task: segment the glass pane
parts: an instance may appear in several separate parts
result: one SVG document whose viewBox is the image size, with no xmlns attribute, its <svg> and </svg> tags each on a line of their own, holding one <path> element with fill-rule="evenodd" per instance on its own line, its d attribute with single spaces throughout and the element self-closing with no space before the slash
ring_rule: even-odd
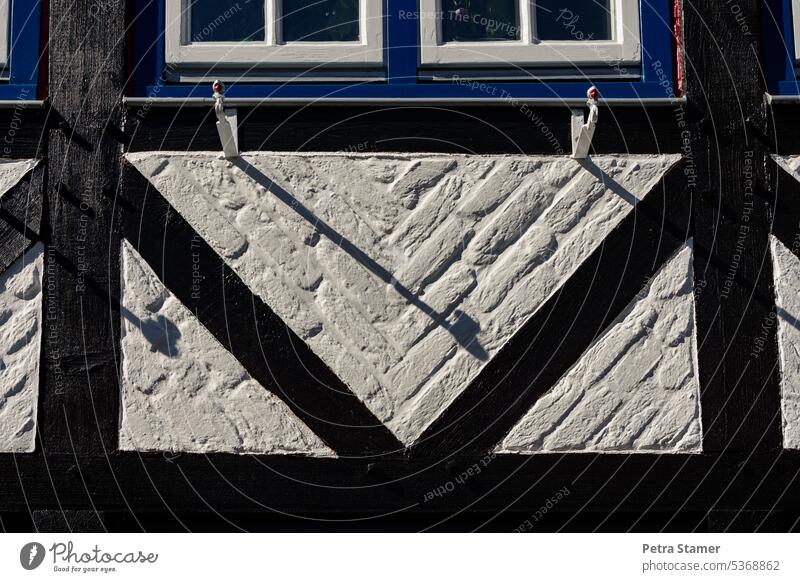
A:
<svg viewBox="0 0 800 582">
<path fill-rule="evenodd" d="M 518 0 L 443 0 L 441 17 L 442 27 L 442 42 L 449 42 L 456 41 L 471 42 L 513 40 L 519 40 L 520 34 L 518 7 Z"/>
<path fill-rule="evenodd" d="M 317 41 L 321 42 L 342 41 L 359 41 L 359 0 L 283 0 L 282 7 L 282 37 L 284 41 Z"/>
<path fill-rule="evenodd" d="M 571 41 L 612 40 L 611 0 L 536 0 L 536 26 L 538 40 Z"/>
<path fill-rule="evenodd" d="M 191 0 L 190 9 L 190 42 L 250 41 L 263 41 L 265 37 L 264 30 L 265 26 L 264 5 L 263 0 Z"/>
</svg>

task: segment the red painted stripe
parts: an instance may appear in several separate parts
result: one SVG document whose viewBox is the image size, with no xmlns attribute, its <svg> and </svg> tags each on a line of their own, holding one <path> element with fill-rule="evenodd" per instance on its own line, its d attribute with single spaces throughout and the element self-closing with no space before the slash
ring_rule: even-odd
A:
<svg viewBox="0 0 800 582">
<path fill-rule="evenodd" d="M 685 87 L 682 38 L 682 0 L 674 0 L 674 30 L 676 51 L 675 52 L 675 69 L 676 81 L 675 86 L 676 88 L 675 93 L 677 97 L 683 95 Z"/>
</svg>

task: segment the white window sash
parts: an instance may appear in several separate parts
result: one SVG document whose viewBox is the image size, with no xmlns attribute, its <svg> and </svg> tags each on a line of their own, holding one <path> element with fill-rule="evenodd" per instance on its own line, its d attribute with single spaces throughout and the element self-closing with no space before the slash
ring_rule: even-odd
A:
<svg viewBox="0 0 800 582">
<path fill-rule="evenodd" d="M 9 44 L 10 40 L 10 0 L 0 0 L 0 69 L 6 69 L 8 66 L 10 48 Z"/>
<path fill-rule="evenodd" d="M 793 25 L 794 35 L 795 57 L 796 63 L 800 63 L 800 0 L 793 0 L 792 3 Z"/>
<path fill-rule="evenodd" d="M 165 50 L 167 64 L 192 66 L 224 66 L 228 65 L 258 67 L 334 67 L 377 66 L 383 64 L 383 25 L 382 2 L 377 0 L 360 0 L 360 40 L 349 42 L 293 42 L 281 43 L 278 21 L 280 17 L 279 0 L 265 0 L 266 31 L 264 41 L 249 42 L 205 42 L 193 43 L 189 42 L 188 0 L 166 0 L 165 21 Z"/>
<path fill-rule="evenodd" d="M 520 40 L 441 43 L 441 22 L 430 15 L 441 13 L 442 7 L 441 0 L 420 0 L 421 17 L 420 21 L 421 61 L 423 65 L 556 66 L 572 63 L 582 65 L 604 65 L 637 64 L 641 62 L 640 22 L 638 0 L 611 0 L 613 41 L 546 41 L 534 42 L 535 14 L 535 2 L 531 0 L 520 0 L 519 8 L 520 22 Z"/>
</svg>

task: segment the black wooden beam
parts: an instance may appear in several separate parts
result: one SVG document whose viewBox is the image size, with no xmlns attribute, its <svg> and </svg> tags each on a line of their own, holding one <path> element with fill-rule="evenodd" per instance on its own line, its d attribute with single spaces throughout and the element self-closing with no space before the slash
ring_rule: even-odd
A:
<svg viewBox="0 0 800 582">
<path fill-rule="evenodd" d="M 49 88 L 51 105 L 45 134 L 48 144 L 46 224 L 43 235 L 46 241 L 44 302 L 53 315 L 44 320 L 42 349 L 43 354 L 39 400 L 37 453 L 102 454 L 116 450 L 118 439 L 119 391 L 117 379 L 119 317 L 108 298 L 118 296 L 119 270 L 120 218 L 112 196 L 119 182 L 120 145 L 104 131 L 108 125 L 122 126 L 121 99 L 125 76 L 125 2 L 109 3 L 98 18 L 94 11 L 77 7 L 72 0 L 51 0 L 49 4 Z"/>
<path fill-rule="evenodd" d="M 454 402 L 420 437 L 412 450 L 415 456 L 442 458 L 467 452 L 491 451 L 514 426 L 572 365 L 629 303 L 664 263 L 690 235 L 690 201 L 684 192 L 682 166 L 678 163 L 612 232 L 600 247 L 583 263 L 572 277 L 535 313 Z"/>
<path fill-rule="evenodd" d="M 557 510 L 579 516 L 583 512 L 601 512 L 611 519 L 615 513 L 695 513 L 699 517 L 694 527 L 702 528 L 703 516 L 712 511 L 754 511 L 800 513 L 800 453 L 787 451 L 754 455 L 597 455 L 504 455 L 455 458 L 452 463 L 433 464 L 400 459 L 374 462 L 368 459 L 312 459 L 286 456 L 194 455 L 171 455 L 128 453 L 76 458 L 72 455 L 24 456 L 0 455 L 0 512 L 25 512 L 29 506 L 37 509 L 176 514 L 191 512 L 285 512 L 298 517 L 322 515 L 335 521 L 339 515 L 358 514 L 378 519 L 391 513 L 430 515 L 444 521 L 460 512 L 482 514 L 485 520 L 508 513 L 532 515 L 559 491 L 570 492 L 559 499 Z"/>
<path fill-rule="evenodd" d="M 761 2 L 754 0 L 738 2 L 736 14 L 715 0 L 695 0 L 683 3 L 684 17 L 686 88 L 690 106 L 699 122 L 690 122 L 686 128 L 686 157 L 691 169 L 687 184 L 694 197 L 693 215 L 697 245 L 706 251 L 695 255 L 697 324 L 705 451 L 763 451 L 781 448 L 779 385 L 776 326 L 770 324 L 774 304 L 768 235 L 770 227 L 765 188 L 765 160 L 767 156 L 765 90 L 760 76 L 761 32 Z M 742 29 L 743 21 L 749 27 L 750 35 Z"/>
<path fill-rule="evenodd" d="M 0 158 L 10 160 L 33 159 L 40 159 L 46 156 L 48 143 L 46 129 L 48 122 L 49 108 L 33 108 L 25 100 L 36 99 L 35 95 L 21 92 L 18 96 L 20 102 L 14 106 L 0 109 Z"/>
<path fill-rule="evenodd" d="M 227 265 L 204 240 L 136 169 L 126 163 L 125 172 L 125 190 L 128 207 L 125 228 L 126 236 L 167 287 L 240 362 L 256 380 L 286 403 L 302 421 L 339 455 L 376 455 L 402 453 L 404 447 L 335 374 Z M 202 281 L 198 281 L 193 265 L 202 265 Z"/>
<path fill-rule="evenodd" d="M 412 106 L 396 107 L 359 107 L 337 106 L 276 107 L 268 105 L 260 108 L 239 108 L 240 150 L 304 151 L 481 153 L 486 154 L 551 154 L 571 152 L 569 108 Z M 220 144 L 212 108 L 133 108 L 128 109 L 126 133 L 131 151 L 169 150 L 186 151 L 220 150 Z M 680 151 L 682 139 L 673 108 L 603 108 L 593 142 L 595 153 L 675 153 Z"/>
<path fill-rule="evenodd" d="M 34 242 L 40 240 L 40 234 L 42 214 L 42 204 L 45 169 L 41 165 L 24 176 L 21 180 L 0 198 L 0 273 L 4 271 L 20 257 Z"/>
<path fill-rule="evenodd" d="M 800 116 L 800 102 L 787 104 L 773 104 L 767 112 L 768 130 L 765 136 L 769 146 L 775 153 L 786 155 L 795 155 L 800 154 L 800 125 L 796 122 Z"/>
</svg>

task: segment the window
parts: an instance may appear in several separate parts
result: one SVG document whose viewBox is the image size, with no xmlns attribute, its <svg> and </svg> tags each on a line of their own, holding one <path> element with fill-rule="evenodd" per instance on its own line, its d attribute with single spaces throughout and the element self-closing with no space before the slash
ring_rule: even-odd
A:
<svg viewBox="0 0 800 582">
<path fill-rule="evenodd" d="M 677 0 L 133 0 L 136 18 L 129 42 L 134 48 L 134 98 L 210 97 L 210 82 L 217 78 L 226 81 L 228 98 L 358 100 L 407 99 L 464 100 L 517 98 L 585 101 L 586 88 L 594 83 L 605 98 L 669 99 L 673 97 L 674 45 L 674 12 Z"/>
<path fill-rule="evenodd" d="M 421 0 L 421 64 L 446 64 L 487 66 L 553 66 L 566 64 L 634 64 L 640 61 L 639 3 L 629 0 Z"/>
<path fill-rule="evenodd" d="M 775 95 L 800 95 L 800 84 L 798 80 L 800 69 L 800 6 L 800 0 L 765 0 L 763 13 L 763 40 L 764 48 L 762 61 L 769 93 Z M 745 26 L 744 21 L 740 26 Z"/>
<path fill-rule="evenodd" d="M 330 67 L 377 66 L 383 63 L 383 38 L 382 3 L 377 0 L 166 0 L 166 57 L 169 64 L 190 66 L 219 67 L 230 65 L 244 67 Z"/>
<path fill-rule="evenodd" d="M 37 89 L 38 69 L 41 63 L 40 52 L 41 0 L 0 0 L 0 100 L 37 100 Z"/>
<path fill-rule="evenodd" d="M 0 69 L 5 73 L 8 66 L 9 42 L 10 16 L 10 0 L 0 0 Z"/>
<path fill-rule="evenodd" d="M 800 63 L 800 45 L 797 41 L 800 37 L 800 0 L 792 0 L 793 24 L 794 37 L 795 41 L 794 43 L 795 47 L 795 60 Z"/>
</svg>

